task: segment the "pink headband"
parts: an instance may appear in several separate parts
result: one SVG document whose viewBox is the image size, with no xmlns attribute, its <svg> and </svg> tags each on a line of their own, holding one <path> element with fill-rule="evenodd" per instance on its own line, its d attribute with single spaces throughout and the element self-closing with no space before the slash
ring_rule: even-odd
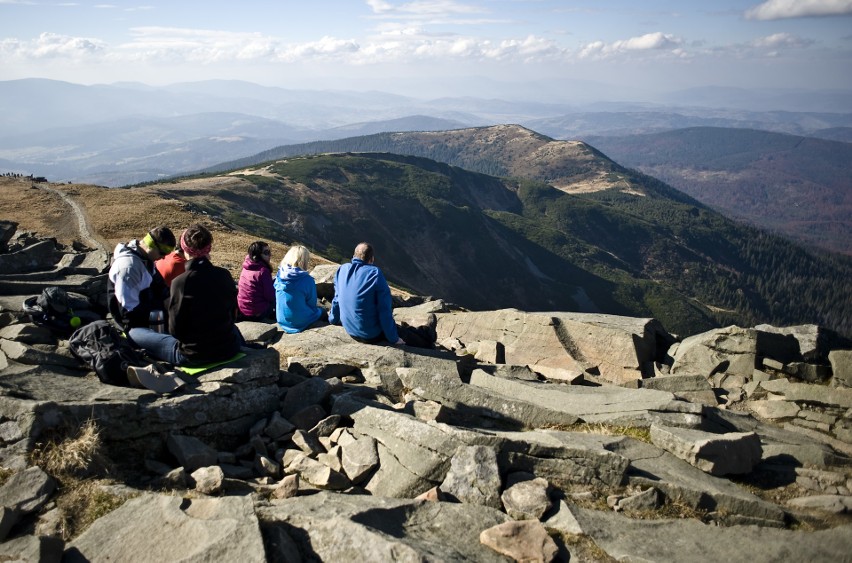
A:
<svg viewBox="0 0 852 563">
<path fill-rule="evenodd" d="M 187 255 L 191 258 L 199 258 L 208 256 L 211 250 L 211 246 L 209 243 L 207 246 L 200 249 L 194 249 L 190 247 L 187 243 L 185 236 L 187 231 L 185 230 L 182 234 L 180 239 L 180 243 L 181 247 Z"/>
</svg>

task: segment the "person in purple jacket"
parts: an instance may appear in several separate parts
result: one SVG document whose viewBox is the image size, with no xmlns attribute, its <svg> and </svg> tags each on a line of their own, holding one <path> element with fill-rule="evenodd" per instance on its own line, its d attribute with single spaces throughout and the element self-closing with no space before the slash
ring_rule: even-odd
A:
<svg viewBox="0 0 852 563">
<path fill-rule="evenodd" d="M 243 263 L 238 284 L 238 320 L 266 321 L 274 319 L 275 309 L 275 290 L 273 286 L 272 268 L 270 264 L 271 252 L 269 245 L 262 241 L 255 241 L 248 247 L 248 254 Z"/>
<path fill-rule="evenodd" d="M 316 283 L 307 270 L 310 257 L 310 252 L 303 246 L 297 245 L 290 248 L 282 261 L 274 282 L 276 293 L 276 320 L 285 333 L 293 334 L 300 332 L 324 319 L 322 315 L 326 312 L 317 305 Z"/>
</svg>

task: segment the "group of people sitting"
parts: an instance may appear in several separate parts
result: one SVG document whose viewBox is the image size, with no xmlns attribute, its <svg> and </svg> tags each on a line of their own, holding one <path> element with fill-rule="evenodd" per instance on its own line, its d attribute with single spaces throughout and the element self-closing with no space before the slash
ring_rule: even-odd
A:
<svg viewBox="0 0 852 563">
<path fill-rule="evenodd" d="M 153 228 L 143 238 L 116 246 L 108 276 L 110 313 L 132 342 L 158 359 L 176 366 L 192 366 L 227 360 L 235 356 L 246 343 L 235 323 L 244 320 L 275 321 L 285 333 L 295 333 L 328 323 L 341 325 L 351 337 L 361 342 L 373 344 L 384 342 L 432 348 L 435 336 L 406 326 L 397 326 L 393 319 L 391 293 L 383 274 L 375 264 L 372 245 L 362 242 L 356 246 L 352 260 L 338 269 L 334 279 L 335 293 L 329 312 L 318 304 L 316 284 L 308 272 L 310 253 L 304 246 L 291 246 L 273 276 L 270 246 L 261 240 L 250 244 L 237 285 L 225 268 L 214 266 L 209 259 L 213 241 L 212 233 L 200 223 L 189 226 L 177 239 L 167 226 Z M 152 328 L 155 317 L 167 330 Z"/>
</svg>

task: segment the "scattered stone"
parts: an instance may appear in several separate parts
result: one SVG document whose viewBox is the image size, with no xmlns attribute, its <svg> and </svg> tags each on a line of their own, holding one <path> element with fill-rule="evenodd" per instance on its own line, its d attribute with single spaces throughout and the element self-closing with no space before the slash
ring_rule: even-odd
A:
<svg viewBox="0 0 852 563">
<path fill-rule="evenodd" d="M 276 479 L 280 477 L 281 471 L 280 465 L 266 456 L 257 456 L 256 463 L 259 474 Z"/>
<path fill-rule="evenodd" d="M 281 413 L 284 417 L 293 422 L 293 415 L 310 405 L 317 405 L 323 402 L 328 396 L 330 392 L 330 385 L 325 379 L 317 378 L 310 378 L 290 388 L 287 393 L 282 404 Z"/>
<path fill-rule="evenodd" d="M 274 440 L 280 439 L 281 437 L 294 431 L 296 427 L 291 422 L 286 419 L 278 412 L 274 412 L 262 432 Z"/>
<path fill-rule="evenodd" d="M 287 467 L 288 471 L 298 473 L 301 479 L 317 488 L 329 490 L 342 490 L 350 487 L 351 483 L 347 477 L 341 473 L 321 463 L 306 456 L 302 456 L 289 463 Z"/>
<path fill-rule="evenodd" d="M 502 503 L 508 515 L 516 520 L 539 519 L 551 508 L 552 504 L 548 496 L 548 482 L 540 477 L 532 480 L 519 482 L 507 488 L 501 495 Z"/>
<path fill-rule="evenodd" d="M 273 497 L 277 499 L 282 499 L 294 497 L 298 494 L 299 486 L 299 476 L 295 474 L 293 475 L 286 475 L 279 483 L 272 493 Z"/>
<path fill-rule="evenodd" d="M 296 430 L 291 438 L 294 444 L 307 454 L 313 456 L 321 453 L 325 453 L 325 449 L 316 437 L 311 433 L 301 430 Z"/>
<path fill-rule="evenodd" d="M 564 533 L 579 535 L 584 533 L 579 523 L 568 505 L 564 501 L 560 500 L 553 511 L 549 514 L 545 514 L 546 518 L 542 521 L 547 528 L 552 528 L 560 531 Z"/>
<path fill-rule="evenodd" d="M 217 466 L 201 467 L 190 474 L 195 483 L 195 490 L 201 493 L 209 495 L 213 495 L 221 492 L 224 480 L 224 474 L 221 468 Z"/>
<path fill-rule="evenodd" d="M 306 407 L 291 415 L 289 420 L 291 421 L 296 428 L 307 431 L 314 427 L 322 420 L 328 416 L 326 411 L 321 405 L 315 404 Z"/>
<path fill-rule="evenodd" d="M 652 487 L 634 495 L 625 497 L 618 501 L 617 506 L 619 511 L 637 511 L 648 512 L 656 510 L 662 503 L 660 492 L 656 489 Z"/>
<path fill-rule="evenodd" d="M 747 403 L 748 408 L 762 419 L 773 420 L 792 418 L 796 417 L 800 410 L 799 406 L 795 402 L 779 400 L 760 400 L 756 401 L 751 401 Z"/>
<path fill-rule="evenodd" d="M 170 434 L 166 443 L 169 450 L 183 468 L 190 472 L 200 468 L 215 465 L 218 459 L 218 452 L 197 438 L 189 436 Z"/>
<path fill-rule="evenodd" d="M 379 465 L 379 461 L 376 440 L 370 436 L 366 436 L 349 443 L 341 445 L 341 460 L 344 472 L 354 485 L 359 483 L 374 469 Z"/>
<path fill-rule="evenodd" d="M 527 520 L 523 521 L 507 522 L 482 531 L 480 535 L 480 542 L 495 551 L 519 561 L 540 561 L 546 563 L 552 561 L 558 552 L 558 548 L 541 523 L 537 521 Z"/>
<path fill-rule="evenodd" d="M 440 486 L 440 490 L 450 498 L 460 502 L 478 504 L 495 508 L 501 508 L 500 491 L 501 483 L 496 455 L 493 449 L 483 446 L 461 446 L 452 458 L 450 470 Z"/>
<path fill-rule="evenodd" d="M 332 415 L 322 419 L 318 422 L 310 429 L 309 433 L 318 437 L 328 437 L 337 429 L 341 422 L 342 417 L 339 415 Z"/>
</svg>

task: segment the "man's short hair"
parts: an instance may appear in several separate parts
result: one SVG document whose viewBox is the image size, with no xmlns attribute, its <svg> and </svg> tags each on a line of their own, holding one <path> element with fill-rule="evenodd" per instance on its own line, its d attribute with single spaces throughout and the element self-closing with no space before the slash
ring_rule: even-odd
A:
<svg viewBox="0 0 852 563">
<path fill-rule="evenodd" d="M 199 250 L 211 245 L 213 238 L 211 232 L 201 224 L 193 224 L 188 227 L 183 235 L 184 241 L 190 249 Z"/>
<path fill-rule="evenodd" d="M 176 238 L 172 231 L 166 226 L 157 226 L 149 231 L 149 233 L 154 242 L 160 249 L 167 248 L 175 249 L 176 243 Z"/>
<path fill-rule="evenodd" d="M 366 263 L 370 263 L 374 257 L 374 253 L 373 248 L 369 243 L 365 242 L 360 242 L 356 247 L 354 253 L 354 257 L 359 259 Z"/>
</svg>

